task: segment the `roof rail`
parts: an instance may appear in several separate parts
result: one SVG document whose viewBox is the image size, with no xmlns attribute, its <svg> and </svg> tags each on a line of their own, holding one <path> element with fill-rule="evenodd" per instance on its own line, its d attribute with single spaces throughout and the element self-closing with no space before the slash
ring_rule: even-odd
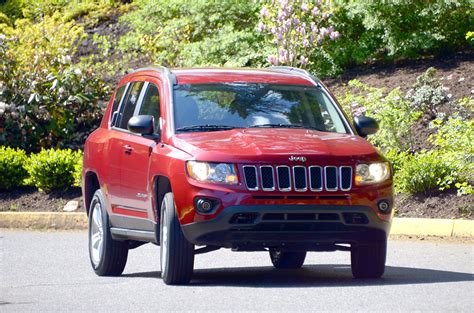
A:
<svg viewBox="0 0 474 313">
<path fill-rule="evenodd" d="M 269 70 L 282 72 L 291 73 L 296 73 L 311 79 L 318 83 L 319 79 L 319 78 L 313 75 L 307 71 L 303 69 L 295 68 L 297 67 L 285 66 L 272 66 L 268 67 Z"/>
<path fill-rule="evenodd" d="M 132 71 L 131 73 L 133 73 L 146 70 L 152 70 L 165 73 L 170 72 L 168 68 L 163 66 L 146 66 L 148 67 L 139 68 Z"/>
<path fill-rule="evenodd" d="M 146 70 L 150 70 L 157 71 L 164 74 L 169 80 L 172 85 L 176 84 L 176 78 L 175 74 L 171 72 L 171 71 L 168 67 L 162 66 L 152 66 L 150 67 L 146 67 L 137 69 L 131 72 L 132 73 L 133 73 Z"/>
</svg>

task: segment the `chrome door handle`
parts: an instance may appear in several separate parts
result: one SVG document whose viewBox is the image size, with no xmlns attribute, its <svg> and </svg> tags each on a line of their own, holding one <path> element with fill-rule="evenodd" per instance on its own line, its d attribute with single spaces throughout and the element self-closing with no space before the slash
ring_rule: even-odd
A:
<svg viewBox="0 0 474 313">
<path fill-rule="evenodd" d="M 125 145 L 124 148 L 124 152 L 127 154 L 131 154 L 133 150 L 133 147 L 129 145 Z"/>
</svg>

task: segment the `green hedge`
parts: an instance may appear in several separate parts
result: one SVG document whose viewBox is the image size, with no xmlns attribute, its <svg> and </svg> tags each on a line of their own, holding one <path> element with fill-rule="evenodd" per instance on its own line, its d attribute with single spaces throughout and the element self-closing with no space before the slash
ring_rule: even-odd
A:
<svg viewBox="0 0 474 313">
<path fill-rule="evenodd" d="M 25 151 L 20 149 L 14 149 L 7 147 L 2 146 L 0 149 L 0 190 L 7 190 L 23 185 L 24 181 L 28 176 L 28 174 L 25 164 L 26 166 L 27 159 Z"/>
<path fill-rule="evenodd" d="M 55 190 L 63 190 L 75 186 L 80 186 L 81 182 L 82 168 L 82 151 L 73 151 L 69 149 L 61 150 L 50 149 L 44 150 L 36 154 L 32 154 L 28 157 L 25 151 L 20 149 L 14 149 L 2 146 L 0 149 L 0 190 L 8 190 L 20 187 L 26 185 L 32 185 L 43 191 L 48 192 Z"/>
<path fill-rule="evenodd" d="M 30 182 L 39 189 L 47 192 L 59 189 L 66 189 L 77 184 L 78 182 L 78 174 L 77 172 L 82 162 L 82 153 L 79 151 L 73 152 L 71 149 L 59 150 L 50 149 L 46 150 L 42 149 L 39 153 L 30 155 L 27 168 L 28 170 Z"/>
</svg>

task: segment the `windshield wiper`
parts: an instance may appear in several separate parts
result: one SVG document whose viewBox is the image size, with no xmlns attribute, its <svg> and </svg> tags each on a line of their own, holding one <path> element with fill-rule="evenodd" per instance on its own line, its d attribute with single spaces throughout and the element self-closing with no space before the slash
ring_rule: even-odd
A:
<svg viewBox="0 0 474 313">
<path fill-rule="evenodd" d="M 255 125 L 248 127 L 251 128 L 289 128 L 308 129 L 320 131 L 327 131 L 324 129 L 316 127 L 306 126 L 299 124 L 258 124 L 260 125 Z"/>
<path fill-rule="evenodd" d="M 237 128 L 237 127 L 225 125 L 215 125 L 208 124 L 204 125 L 194 125 L 177 128 L 176 131 L 191 132 L 196 131 L 212 131 L 229 130 Z"/>
</svg>

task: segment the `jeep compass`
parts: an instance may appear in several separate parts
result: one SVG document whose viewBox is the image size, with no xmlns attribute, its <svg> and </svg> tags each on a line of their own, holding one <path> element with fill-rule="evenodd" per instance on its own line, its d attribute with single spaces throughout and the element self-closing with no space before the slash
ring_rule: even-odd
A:
<svg viewBox="0 0 474 313">
<path fill-rule="evenodd" d="M 84 147 L 83 196 L 89 220 L 89 251 L 92 267 L 98 275 L 119 275 L 123 272 L 129 251 L 145 243 L 160 245 L 161 276 L 166 284 L 187 284 L 192 278 L 194 259 L 196 255 L 224 248 L 240 251 L 268 251 L 271 263 L 278 269 L 294 269 L 303 266 L 307 252 L 341 250 L 350 252 L 352 273 L 355 278 L 377 278 L 383 276 L 393 205 L 392 171 L 390 164 L 365 138 L 379 129 L 376 121 L 364 116 L 348 118 L 332 94 L 321 81 L 304 70 L 288 67 L 272 67 L 265 69 L 189 69 L 143 68 L 127 75 L 119 82 L 111 98 L 99 128 L 88 137 Z"/>
</svg>

